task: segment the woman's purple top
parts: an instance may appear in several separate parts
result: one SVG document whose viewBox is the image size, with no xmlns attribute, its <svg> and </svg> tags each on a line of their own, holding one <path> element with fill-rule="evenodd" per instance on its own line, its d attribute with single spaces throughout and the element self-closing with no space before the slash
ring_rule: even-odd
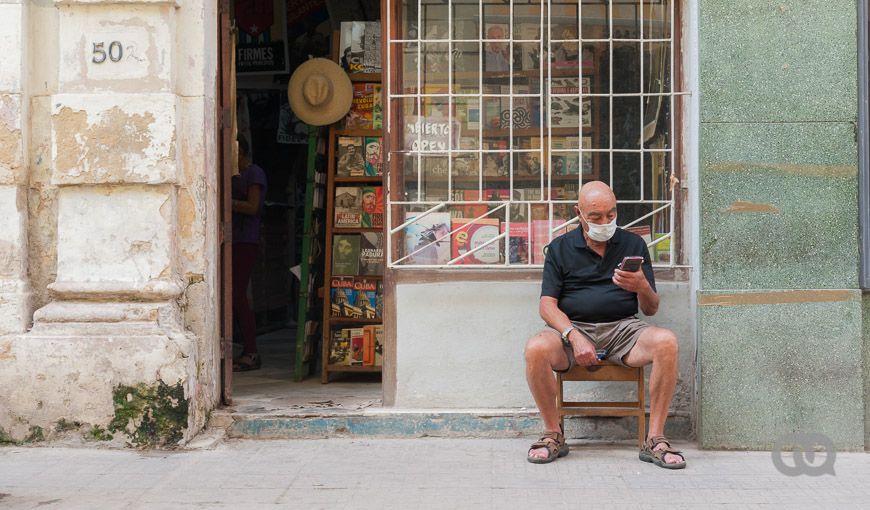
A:
<svg viewBox="0 0 870 510">
<path fill-rule="evenodd" d="M 255 164 L 250 164 L 237 175 L 232 177 L 232 200 L 247 200 L 248 190 L 251 185 L 261 185 L 260 202 L 256 215 L 249 215 L 236 212 L 233 213 L 233 243 L 259 243 L 261 217 L 266 194 L 267 183 L 264 170 Z"/>
</svg>

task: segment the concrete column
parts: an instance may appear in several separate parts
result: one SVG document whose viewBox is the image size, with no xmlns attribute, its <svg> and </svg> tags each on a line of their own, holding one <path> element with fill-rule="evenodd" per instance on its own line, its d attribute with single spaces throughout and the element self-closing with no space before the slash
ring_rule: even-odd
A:
<svg viewBox="0 0 870 510">
<path fill-rule="evenodd" d="M 51 8 L 40 11 L 40 21 L 53 20 L 57 46 L 45 50 L 44 59 L 57 61 L 55 76 L 41 76 L 43 69 L 31 68 L 45 89 L 32 102 L 41 131 L 32 138 L 41 145 L 33 196 L 50 196 L 51 215 L 32 210 L 30 216 L 42 219 L 53 216 L 56 225 L 35 225 L 32 234 L 55 257 L 54 274 L 41 298 L 43 305 L 33 315 L 33 330 L 6 343 L 7 359 L 0 343 L 0 435 L 13 440 L 48 438 L 68 430 L 71 422 L 86 438 L 139 446 L 173 444 L 188 438 L 200 428 L 217 395 L 213 329 L 216 294 L 208 255 L 206 215 L 210 207 L 205 152 L 215 138 L 210 131 L 214 116 L 206 107 L 214 87 L 216 54 L 206 54 L 207 39 L 216 35 L 203 27 L 214 21 L 214 9 L 204 0 L 56 0 Z M 39 266 L 43 273 L 52 265 L 50 257 Z M 36 381 L 22 388 L 13 381 Z M 179 17 L 185 19 L 185 27 L 177 29 Z M 186 45 L 178 43 L 182 32 Z"/>
<path fill-rule="evenodd" d="M 27 275 L 27 198 L 26 191 L 27 173 L 28 103 L 26 98 L 27 6 L 20 0 L 0 0 L 0 53 L 3 57 L 0 61 L 0 336 L 25 332 L 30 322 L 30 293 Z"/>
<path fill-rule="evenodd" d="M 701 289 L 698 296 L 700 390 L 700 442 L 703 447 L 769 449 L 791 433 L 822 433 L 831 439 L 838 450 L 864 449 L 864 406 L 862 360 L 862 295 L 859 285 L 857 122 L 856 2 L 849 0 L 762 3 L 746 0 L 725 3 L 702 0 L 700 6 L 700 137 Z"/>
</svg>

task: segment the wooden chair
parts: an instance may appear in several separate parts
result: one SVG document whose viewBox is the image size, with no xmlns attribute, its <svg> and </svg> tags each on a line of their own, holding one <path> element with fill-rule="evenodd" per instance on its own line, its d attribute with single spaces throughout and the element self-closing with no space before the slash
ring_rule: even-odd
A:
<svg viewBox="0 0 870 510">
<path fill-rule="evenodd" d="M 644 368 L 630 368 L 607 361 L 602 361 L 597 365 L 590 367 L 575 366 L 572 370 L 564 374 L 558 374 L 558 395 L 557 406 L 563 431 L 564 429 L 564 416 L 636 416 L 638 424 L 638 444 L 641 449 L 645 440 L 646 432 L 644 394 Z M 636 401 L 599 401 L 595 402 L 575 401 L 564 401 L 564 381 L 623 381 L 636 382 L 638 397 Z"/>
</svg>

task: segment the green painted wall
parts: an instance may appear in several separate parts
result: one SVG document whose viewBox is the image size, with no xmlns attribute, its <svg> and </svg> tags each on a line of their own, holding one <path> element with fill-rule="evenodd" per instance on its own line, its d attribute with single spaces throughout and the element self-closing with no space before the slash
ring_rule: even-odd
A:
<svg viewBox="0 0 870 510">
<path fill-rule="evenodd" d="M 821 432 L 830 435 L 839 449 L 862 449 L 865 441 L 862 299 L 858 286 L 859 263 L 856 119 L 857 115 L 857 13 L 855 0 L 811 0 L 771 2 L 700 0 L 700 142 L 701 274 L 699 302 L 700 442 L 705 447 L 768 449 L 780 435 L 795 432 Z M 850 298 L 791 303 L 785 294 L 770 294 L 759 304 L 703 306 L 705 299 L 718 294 L 757 294 L 804 289 L 845 289 Z"/>
</svg>

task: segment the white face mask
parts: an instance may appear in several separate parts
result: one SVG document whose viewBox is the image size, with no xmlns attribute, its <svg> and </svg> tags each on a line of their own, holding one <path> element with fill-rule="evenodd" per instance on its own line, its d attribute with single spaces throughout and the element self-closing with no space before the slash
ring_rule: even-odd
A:
<svg viewBox="0 0 870 510">
<path fill-rule="evenodd" d="M 588 227 L 587 235 L 593 240 L 599 242 L 605 242 L 612 238 L 616 231 L 617 227 L 616 222 L 616 218 L 608 224 L 597 224 L 590 222 L 584 218 L 585 221 Z"/>
</svg>

